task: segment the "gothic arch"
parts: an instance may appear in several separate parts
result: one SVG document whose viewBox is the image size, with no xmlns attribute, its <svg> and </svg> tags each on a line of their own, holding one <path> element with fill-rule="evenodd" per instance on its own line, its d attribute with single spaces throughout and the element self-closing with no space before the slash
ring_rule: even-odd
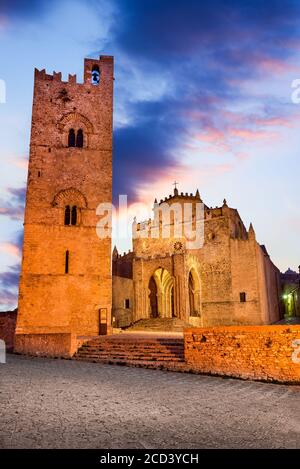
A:
<svg viewBox="0 0 300 469">
<path fill-rule="evenodd" d="M 69 139 L 70 131 L 73 131 L 78 139 L 78 133 L 82 133 L 82 145 L 78 146 L 74 144 L 70 147 L 87 147 L 88 145 L 89 136 L 94 133 L 93 125 L 92 124 L 87 117 L 77 112 L 72 112 L 63 116 L 57 124 L 58 128 L 62 135 L 62 143 L 64 147 L 69 147 Z"/>
<path fill-rule="evenodd" d="M 89 119 L 83 115 L 77 112 L 70 112 L 62 117 L 58 123 L 58 127 L 60 131 L 64 131 L 65 127 L 72 127 L 72 123 L 76 125 L 74 126 L 80 128 L 80 125 L 83 125 L 89 133 L 93 133 L 93 126 Z"/>
<path fill-rule="evenodd" d="M 150 277 L 148 284 L 149 298 L 149 317 L 167 317 L 171 318 L 174 313 L 174 302 L 173 298 L 174 292 L 174 279 L 166 268 L 158 267 L 153 273 Z"/>
<path fill-rule="evenodd" d="M 56 194 L 53 200 L 52 205 L 54 207 L 65 208 L 65 206 L 70 205 L 68 206 L 75 205 L 79 208 L 87 208 L 87 201 L 85 197 L 81 192 L 74 188 L 68 188 L 60 191 Z"/>
</svg>

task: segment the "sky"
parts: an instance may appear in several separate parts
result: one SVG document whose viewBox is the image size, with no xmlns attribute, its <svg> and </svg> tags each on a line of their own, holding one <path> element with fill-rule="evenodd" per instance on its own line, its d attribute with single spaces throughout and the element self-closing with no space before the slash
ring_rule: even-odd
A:
<svg viewBox="0 0 300 469">
<path fill-rule="evenodd" d="M 16 307 L 22 243 L 22 229 L 29 146 L 34 68 L 61 71 L 65 80 L 69 72 L 82 78 L 84 57 L 97 57 L 101 54 L 115 56 L 114 135 L 113 174 L 115 201 L 119 194 L 127 194 L 130 202 L 153 203 L 154 198 L 163 198 L 172 192 L 174 180 L 179 182 L 179 191 L 194 192 L 198 188 L 204 202 L 209 206 L 220 206 L 225 196 L 229 207 L 237 208 L 246 226 L 252 221 L 258 242 L 265 244 L 274 263 L 284 272 L 289 266 L 296 271 L 300 262 L 300 199 L 299 190 L 300 104 L 292 100 L 292 82 L 300 77 L 300 2 L 291 0 L 266 2 L 261 0 L 212 0 L 206 3 L 195 0 L 44 0 L 32 1 L 0 0 L 0 7 L 0 248 L 0 311 Z M 120 251 L 131 247 L 120 241 Z"/>
</svg>

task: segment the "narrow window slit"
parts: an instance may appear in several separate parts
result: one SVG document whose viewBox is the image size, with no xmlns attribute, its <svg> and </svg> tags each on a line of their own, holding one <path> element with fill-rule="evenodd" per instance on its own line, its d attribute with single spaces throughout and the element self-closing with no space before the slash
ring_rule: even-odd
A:
<svg viewBox="0 0 300 469">
<path fill-rule="evenodd" d="M 65 254 L 65 274 L 68 274 L 69 272 L 69 250 L 67 250 Z"/>
</svg>

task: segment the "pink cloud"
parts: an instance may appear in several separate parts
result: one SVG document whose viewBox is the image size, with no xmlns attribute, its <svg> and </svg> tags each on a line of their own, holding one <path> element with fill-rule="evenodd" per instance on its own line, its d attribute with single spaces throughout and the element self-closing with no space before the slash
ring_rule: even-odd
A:
<svg viewBox="0 0 300 469">
<path fill-rule="evenodd" d="M 184 110 L 182 113 L 183 116 L 191 120 L 197 121 L 201 121 L 200 122 L 205 119 L 207 119 L 207 112 L 205 112 L 197 110 Z"/>
<path fill-rule="evenodd" d="M 232 150 L 230 146 L 227 141 L 226 132 L 220 130 L 214 127 L 206 127 L 203 132 L 197 132 L 192 135 L 192 139 L 202 143 L 206 143 L 209 145 L 203 151 L 212 153 L 215 152 L 219 153 L 220 152 L 224 153 L 227 152 L 231 152 Z M 201 151 L 198 148 L 197 151 Z"/>
<path fill-rule="evenodd" d="M 150 209 L 152 207 L 155 196 L 158 200 L 163 199 L 167 196 L 173 194 L 174 188 L 173 184 L 174 180 L 179 181 L 178 189 L 180 193 L 182 190 L 184 193 L 188 191 L 188 188 L 193 188 L 194 193 L 198 187 L 200 190 L 202 184 L 207 182 L 208 178 L 212 178 L 216 175 L 230 172 L 234 169 L 234 165 L 229 163 L 222 164 L 203 164 L 192 171 L 190 166 L 184 167 L 178 171 L 178 169 L 166 171 L 165 174 L 161 174 L 152 185 L 148 183 L 138 186 L 138 197 L 139 201 L 149 205 Z M 192 192 L 190 189 L 188 193 Z"/>
<path fill-rule="evenodd" d="M 273 117 L 269 118 L 256 118 L 255 120 L 255 124 L 259 126 L 264 126 L 283 127 L 292 127 L 292 121 L 293 117 L 284 118 L 276 117 Z"/>
<path fill-rule="evenodd" d="M 232 125 L 244 125 L 247 120 L 248 122 L 249 117 L 237 112 L 233 112 L 228 110 L 221 110 L 219 113 L 225 123 L 229 123 Z"/>
<path fill-rule="evenodd" d="M 189 172 L 189 168 L 181 164 L 176 164 L 158 172 L 156 171 L 154 176 L 150 173 L 148 179 L 148 173 L 143 180 L 148 182 L 144 182 L 137 185 L 137 198 L 136 202 L 146 203 L 153 204 L 153 199 L 156 197 L 163 197 L 172 193 L 174 188 L 172 183 L 176 180 L 181 181 L 185 180 L 186 176 Z"/>
<path fill-rule="evenodd" d="M 24 209 L 20 207 L 0 207 L 0 215 L 8 216 L 9 217 L 13 220 L 23 220 L 24 214 Z"/>
<path fill-rule="evenodd" d="M 204 142 L 209 142 L 209 143 L 218 141 L 223 140 L 224 140 L 225 136 L 224 132 L 212 127 L 210 128 L 206 128 L 204 132 L 205 133 L 197 133 L 195 136 L 196 139 L 201 141 Z"/>
<path fill-rule="evenodd" d="M 0 243 L 0 251 L 1 251 L 16 258 L 20 259 L 21 255 L 21 253 L 20 248 L 16 245 L 12 243 L 8 242 L 7 243 L 3 242 L 5 243 Z"/>
<path fill-rule="evenodd" d="M 270 58 L 264 57 L 266 58 L 262 58 L 258 59 L 257 66 L 264 71 L 278 74 L 282 74 L 291 72 L 300 73 L 300 67 L 298 66 L 293 65 L 285 61 L 277 59 Z"/>
<path fill-rule="evenodd" d="M 251 65 L 259 71 L 273 74 L 280 75 L 288 73 L 300 73 L 300 67 L 291 63 L 284 59 L 275 58 L 267 56 L 262 55 L 258 52 L 259 53 L 254 53 L 248 57 L 248 64 Z"/>
<path fill-rule="evenodd" d="M 243 140 L 251 141 L 255 141 L 259 139 L 272 139 L 278 138 L 278 134 L 276 132 L 272 132 L 260 130 L 244 129 L 230 129 L 229 133 L 231 137 L 236 137 Z"/>
<path fill-rule="evenodd" d="M 247 115 L 241 112 L 223 109 L 216 112 L 217 124 L 208 125 L 202 124 L 204 115 L 203 111 L 192 111 L 189 116 L 199 120 L 199 126 L 202 130 L 191 131 L 187 134 L 187 138 L 182 148 L 187 154 L 193 155 L 208 154 L 224 156 L 229 153 L 241 162 L 250 157 L 249 153 L 240 146 L 243 145 L 257 142 L 262 144 L 279 139 L 281 135 L 282 128 L 290 128 L 298 124 L 300 120 L 299 116 L 293 114 L 285 117 L 276 116 L 266 117 L 261 117 L 253 113 Z"/>
<path fill-rule="evenodd" d="M 12 160 L 12 164 L 17 167 L 23 169 L 28 169 L 28 159 L 26 157 L 22 157 L 20 158 L 16 158 Z"/>
</svg>

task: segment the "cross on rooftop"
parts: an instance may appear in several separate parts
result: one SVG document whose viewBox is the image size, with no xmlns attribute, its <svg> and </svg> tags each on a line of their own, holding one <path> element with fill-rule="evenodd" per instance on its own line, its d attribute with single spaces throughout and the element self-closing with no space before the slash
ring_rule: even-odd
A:
<svg viewBox="0 0 300 469">
<path fill-rule="evenodd" d="M 176 190 L 178 184 L 180 183 L 176 182 L 176 179 L 175 182 L 173 184 L 175 187 Z"/>
</svg>

